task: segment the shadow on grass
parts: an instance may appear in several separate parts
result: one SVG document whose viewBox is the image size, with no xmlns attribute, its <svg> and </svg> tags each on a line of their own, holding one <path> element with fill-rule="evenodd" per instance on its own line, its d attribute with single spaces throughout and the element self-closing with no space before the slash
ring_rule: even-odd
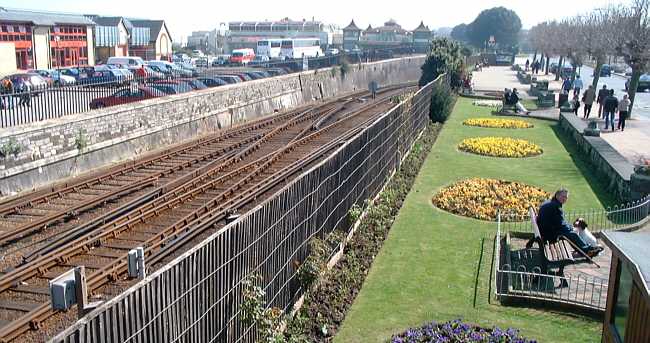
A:
<svg viewBox="0 0 650 343">
<path fill-rule="evenodd" d="M 600 180 L 599 176 L 594 171 L 594 169 L 580 150 L 576 147 L 575 143 L 568 138 L 560 127 L 558 122 L 551 126 L 553 131 L 571 157 L 572 160 L 576 166 L 588 183 L 590 187 L 604 207 L 611 207 L 620 203 L 620 200 L 610 194 L 607 190 L 606 184 Z"/>
</svg>

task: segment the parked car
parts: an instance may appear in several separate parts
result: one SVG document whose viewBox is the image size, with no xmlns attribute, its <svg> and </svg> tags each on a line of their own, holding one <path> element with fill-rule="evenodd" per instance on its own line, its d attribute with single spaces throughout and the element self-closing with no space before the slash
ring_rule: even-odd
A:
<svg viewBox="0 0 650 343">
<path fill-rule="evenodd" d="M 129 103 L 153 98 L 163 96 L 165 95 L 165 93 L 153 88 L 144 86 L 140 86 L 135 89 L 129 88 L 122 89 L 109 96 L 95 99 L 90 104 L 90 108 L 94 109 Z"/>
<path fill-rule="evenodd" d="M 325 51 L 325 55 L 328 56 L 338 55 L 340 53 L 339 49 L 333 48 L 329 48 Z"/>
<path fill-rule="evenodd" d="M 46 89 L 49 83 L 41 76 L 37 73 L 28 72 L 26 73 L 19 73 L 7 75 L 7 77 L 12 81 L 14 89 L 17 91 L 22 89 L 22 91 L 36 91 Z"/>
<path fill-rule="evenodd" d="M 172 69 L 170 69 L 156 65 L 147 64 L 145 67 L 150 69 L 153 71 L 162 75 L 162 78 L 166 78 L 174 76 L 171 70 Z"/>
<path fill-rule="evenodd" d="M 181 82 L 177 83 L 170 81 L 158 81 L 153 83 L 149 84 L 150 87 L 154 88 L 163 92 L 167 94 L 178 94 L 193 91 L 192 87 L 186 83 Z"/>
<path fill-rule="evenodd" d="M 180 78 L 175 80 L 173 80 L 180 83 L 184 83 L 189 85 L 192 89 L 197 90 L 209 88 L 204 83 L 199 80 L 190 78 Z"/>
<path fill-rule="evenodd" d="M 40 69 L 31 71 L 37 73 L 43 77 L 51 78 L 53 85 L 63 85 L 74 84 L 77 80 L 73 77 L 68 75 L 64 75 L 64 74 L 57 70 L 51 69 Z"/>
<path fill-rule="evenodd" d="M 250 71 L 248 71 L 241 74 L 246 75 L 249 77 L 253 80 L 255 80 L 263 78 L 263 76 L 257 73 Z"/>
<path fill-rule="evenodd" d="M 109 57 L 107 61 L 106 60 L 106 65 L 117 65 L 127 67 L 139 67 L 145 64 L 144 60 L 140 57 L 134 56 L 127 56 L 123 57 Z"/>
<path fill-rule="evenodd" d="M 643 92 L 647 90 L 650 90 L 650 73 L 641 74 L 637 88 L 637 92 Z M 629 79 L 628 79 L 625 84 L 625 90 L 628 91 L 631 80 Z"/>
<path fill-rule="evenodd" d="M 215 77 L 199 77 L 198 80 L 200 81 L 208 87 L 213 87 L 222 86 L 228 84 L 227 82 L 222 79 Z"/>
<path fill-rule="evenodd" d="M 78 82 L 81 78 L 85 78 L 87 75 L 76 68 L 63 68 L 57 70 L 63 75 L 73 77 Z"/>
<path fill-rule="evenodd" d="M 600 75 L 602 77 L 611 77 L 612 71 L 612 70 L 611 66 L 607 64 L 603 64 L 601 68 Z"/>
<path fill-rule="evenodd" d="M 120 71 L 111 69 L 104 70 L 95 71 L 86 78 L 82 78 L 77 81 L 78 84 L 89 85 L 97 85 L 101 84 L 108 85 L 114 85 L 121 84 L 127 81 L 127 77 L 124 76 Z"/>
<path fill-rule="evenodd" d="M 216 77 L 223 80 L 229 84 L 237 83 L 242 82 L 242 79 L 240 77 L 232 75 L 217 75 L 214 77 Z"/>
</svg>

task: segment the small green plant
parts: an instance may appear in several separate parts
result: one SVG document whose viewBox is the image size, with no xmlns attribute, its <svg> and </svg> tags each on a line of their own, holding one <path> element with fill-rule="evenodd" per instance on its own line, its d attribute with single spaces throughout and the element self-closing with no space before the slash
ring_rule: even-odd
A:
<svg viewBox="0 0 650 343">
<path fill-rule="evenodd" d="M 297 272 L 297 277 L 300 283 L 301 287 L 305 290 L 309 289 L 319 278 L 321 274 L 325 271 L 327 261 L 328 251 L 326 242 L 318 238 L 313 238 L 309 243 L 309 255 L 300 266 Z"/>
<path fill-rule="evenodd" d="M 265 292 L 260 285 L 262 278 L 259 274 L 251 274 L 242 281 L 243 289 L 242 318 L 242 323 L 248 326 L 255 325 L 260 339 L 259 342 L 272 343 L 284 342 L 284 338 L 281 330 L 284 325 L 284 312 L 278 308 L 265 308 Z"/>
<path fill-rule="evenodd" d="M 83 129 L 79 129 L 76 136 L 75 135 L 75 140 L 74 144 L 77 150 L 82 151 L 86 148 L 88 144 L 88 140 L 86 136 L 86 131 Z"/>
<path fill-rule="evenodd" d="M 339 69 L 337 66 L 333 66 L 330 71 L 331 75 L 331 77 L 335 78 L 337 76 Z"/>
<path fill-rule="evenodd" d="M 348 212 L 348 216 L 350 220 L 350 223 L 355 223 L 360 217 L 362 213 L 362 208 L 357 204 L 353 204 L 349 210 Z"/>
<path fill-rule="evenodd" d="M 9 157 L 7 156 L 12 156 L 16 157 L 20 152 L 22 148 L 22 146 L 12 137 L 7 141 L 0 146 L 0 157 L 3 159 Z"/>
<path fill-rule="evenodd" d="M 634 169 L 635 173 L 637 174 L 650 176 L 650 159 L 640 159 L 639 163 Z"/>
<path fill-rule="evenodd" d="M 340 69 L 341 77 L 344 78 L 350 71 L 350 66 L 346 59 L 342 59 L 341 62 Z"/>
</svg>

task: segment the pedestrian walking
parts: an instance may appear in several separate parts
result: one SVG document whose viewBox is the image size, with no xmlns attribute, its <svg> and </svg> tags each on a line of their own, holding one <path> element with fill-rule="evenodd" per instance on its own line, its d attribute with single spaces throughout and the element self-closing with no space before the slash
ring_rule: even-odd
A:
<svg viewBox="0 0 650 343">
<path fill-rule="evenodd" d="M 579 96 L 580 92 L 583 87 L 583 82 L 580 77 L 579 74 L 573 82 L 574 96 Z"/>
<path fill-rule="evenodd" d="M 574 113 L 577 117 L 578 114 L 578 111 L 580 107 L 580 102 L 579 98 L 577 94 L 574 94 L 573 103 L 573 109 Z"/>
<path fill-rule="evenodd" d="M 618 106 L 619 116 L 619 120 L 617 128 L 621 130 L 622 131 L 624 131 L 626 118 L 627 119 L 629 116 L 629 108 L 631 104 L 627 94 L 623 95 L 623 99 L 619 102 Z"/>
<path fill-rule="evenodd" d="M 565 77 L 562 85 L 562 89 L 565 94 L 567 94 L 570 92 L 572 84 L 570 79 L 567 77 L 566 79 Z"/>
<path fill-rule="evenodd" d="M 599 118 L 601 118 L 602 112 L 603 110 L 604 100 L 609 94 L 609 90 L 607 90 L 607 85 L 603 85 L 602 89 L 598 91 L 597 102 L 599 104 L 598 117 Z"/>
<path fill-rule="evenodd" d="M 583 93 L 582 101 L 584 104 L 584 108 L 583 117 L 584 119 L 588 119 L 590 115 L 593 103 L 595 99 L 595 91 L 592 85 L 590 85 L 587 90 Z"/>
<path fill-rule="evenodd" d="M 525 63 L 525 71 L 528 71 L 530 63 L 531 62 L 527 59 Z"/>
<path fill-rule="evenodd" d="M 604 99 L 604 103 L 603 107 L 604 113 L 603 115 L 605 120 L 605 130 L 608 129 L 610 122 L 612 131 L 615 131 L 614 123 L 615 119 L 615 115 L 619 105 L 618 99 L 614 95 L 614 89 L 609 90 L 609 95 Z"/>
<path fill-rule="evenodd" d="M 0 102 L 0 108 L 9 110 L 13 108 L 13 103 L 11 94 L 13 91 L 13 85 L 12 81 L 8 78 L 4 78 L 0 83 L 0 93 L 2 98 Z"/>
</svg>

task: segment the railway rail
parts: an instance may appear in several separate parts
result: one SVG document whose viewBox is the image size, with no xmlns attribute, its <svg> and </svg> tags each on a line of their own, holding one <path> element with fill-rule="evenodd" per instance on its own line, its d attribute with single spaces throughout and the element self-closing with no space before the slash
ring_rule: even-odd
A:
<svg viewBox="0 0 650 343">
<path fill-rule="evenodd" d="M 153 170 L 125 185 L 117 183 L 105 193 L 71 202 L 66 209 L 37 220 L 39 226 L 56 225 L 67 216 L 75 216 L 77 211 L 88 210 L 111 199 L 142 190 L 147 190 L 118 207 L 68 231 L 51 236 L 39 246 L 22 255 L 22 261 L 0 275 L 0 342 L 12 341 L 31 329 L 37 329 L 50 317 L 57 313 L 51 309 L 47 282 L 77 265 L 84 265 L 88 273 L 88 291 L 92 293 L 111 282 L 121 279 L 126 274 L 128 250 L 143 246 L 148 267 L 162 262 L 220 223 L 233 211 L 241 210 L 325 155 L 356 134 L 361 128 L 380 114 L 382 108 L 387 109 L 393 95 L 403 92 L 402 88 L 396 87 L 382 91 L 377 100 L 359 105 L 358 96 L 330 102 L 241 126 L 230 132 L 179 147 L 130 166 L 122 166 L 92 179 L 51 192 L 5 204 L 0 209 L 0 213 L 26 213 L 55 199 L 71 199 L 83 189 L 94 189 L 110 180 L 127 180 L 121 176 L 144 170 Z M 1 237 L 10 237 L 0 243 L 7 244 L 27 236 L 38 229 L 34 227 L 22 232 L 5 231 Z M 188 158 L 175 161 L 174 157 L 189 152 Z M 172 177 L 173 170 L 186 170 Z M 194 150 L 200 143 L 203 154 Z M 146 168 L 159 162 L 160 168 Z M 173 161 L 169 166 L 159 161 Z M 20 231 L 28 225 L 16 226 Z"/>
</svg>

